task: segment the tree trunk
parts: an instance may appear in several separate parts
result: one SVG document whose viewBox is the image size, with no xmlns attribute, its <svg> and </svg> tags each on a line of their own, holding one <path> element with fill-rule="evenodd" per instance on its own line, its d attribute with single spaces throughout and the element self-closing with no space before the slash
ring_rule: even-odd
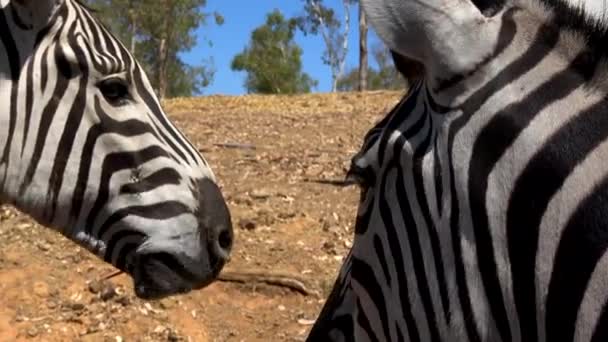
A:
<svg viewBox="0 0 608 342">
<path fill-rule="evenodd" d="M 129 15 L 130 23 L 130 50 L 131 54 L 135 55 L 137 28 L 138 30 L 137 23 L 137 18 L 136 11 L 134 6 L 133 1 L 130 1 Z"/>
<path fill-rule="evenodd" d="M 336 92 L 337 88 L 338 80 L 343 76 L 346 59 L 348 52 L 348 40 L 350 29 L 350 0 L 343 0 L 344 12 L 344 26 L 342 36 L 342 46 L 341 50 L 335 51 L 339 54 L 336 57 L 338 58 L 336 68 L 335 76 L 333 82 L 332 88 L 332 92 Z"/>
<path fill-rule="evenodd" d="M 160 99 L 164 99 L 166 97 L 167 87 L 167 69 L 169 41 L 171 26 L 170 20 L 173 20 L 171 14 L 173 11 L 173 0 L 164 0 L 162 8 L 168 14 L 164 16 L 158 47 L 158 63 L 157 67 L 158 87 L 158 95 Z"/>
<path fill-rule="evenodd" d="M 160 99 L 164 99 L 166 95 L 166 70 L 167 48 L 167 41 L 166 37 L 162 37 L 159 42 L 159 50 L 157 74 L 158 80 L 158 95 Z"/>
<path fill-rule="evenodd" d="M 358 77 L 359 75 L 358 90 L 360 91 L 364 91 L 367 89 L 368 69 L 368 54 L 367 41 L 368 27 L 367 20 L 362 8 L 361 4 L 359 4 L 359 66 Z"/>
</svg>

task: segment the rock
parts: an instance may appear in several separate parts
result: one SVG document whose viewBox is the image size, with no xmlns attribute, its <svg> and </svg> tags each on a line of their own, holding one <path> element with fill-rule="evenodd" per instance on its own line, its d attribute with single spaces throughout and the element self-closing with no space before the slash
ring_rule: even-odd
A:
<svg viewBox="0 0 608 342">
<path fill-rule="evenodd" d="M 94 280 L 89 283 L 88 288 L 91 293 L 96 294 L 100 292 L 103 288 L 103 283 L 99 281 L 95 280 Z"/>
<path fill-rule="evenodd" d="M 103 301 L 107 301 L 117 296 L 117 293 L 115 288 L 111 283 L 107 283 L 102 289 L 100 293 L 100 297 Z"/>
<path fill-rule="evenodd" d="M 43 282 L 35 282 L 33 286 L 33 290 L 34 294 L 40 297 L 48 297 L 50 293 L 49 294 L 49 289 L 47 284 Z"/>
<path fill-rule="evenodd" d="M 305 319 L 298 319 L 297 322 L 298 324 L 303 325 L 313 325 L 315 322 L 315 320 Z"/>
<path fill-rule="evenodd" d="M 259 200 L 263 200 L 268 199 L 271 195 L 267 191 L 261 190 L 254 190 L 249 193 L 249 194 L 251 198 Z"/>
<path fill-rule="evenodd" d="M 331 241 L 325 241 L 323 244 L 323 249 L 327 250 L 331 249 L 335 247 L 335 244 Z"/>
<path fill-rule="evenodd" d="M 160 325 L 159 325 L 154 328 L 153 333 L 158 334 L 163 334 L 161 333 L 165 332 L 166 328 L 164 326 Z"/>
<path fill-rule="evenodd" d="M 159 304 L 158 302 L 160 308 L 164 310 L 171 309 L 173 306 L 174 308 L 174 303 L 169 299 L 166 298 L 161 300 L 160 299 Z"/>
<path fill-rule="evenodd" d="M 131 304 L 131 303 L 130 299 L 125 295 L 124 295 L 117 297 L 115 301 L 120 304 L 124 306 L 127 306 Z"/>
<path fill-rule="evenodd" d="M 88 327 L 84 333 L 82 333 L 83 335 L 95 333 L 99 331 L 99 329 L 98 325 L 93 325 Z"/>
<path fill-rule="evenodd" d="M 241 197 L 235 197 L 233 200 L 234 203 L 237 204 L 248 206 L 250 206 L 254 203 L 250 200 L 252 199 Z"/>
<path fill-rule="evenodd" d="M 257 212 L 257 220 L 262 224 L 268 226 L 272 225 L 275 221 L 275 219 L 272 213 L 266 210 L 262 209 Z"/>
<path fill-rule="evenodd" d="M 39 335 L 39 332 L 37 328 L 35 327 L 31 327 L 27 329 L 27 335 L 30 337 L 35 337 Z"/>
<path fill-rule="evenodd" d="M 296 217 L 297 214 L 294 212 L 282 212 L 278 214 L 278 217 L 281 219 L 290 219 Z"/>
<path fill-rule="evenodd" d="M 327 253 L 331 255 L 337 255 L 336 244 L 332 241 L 325 241 L 322 246 L 323 250 Z"/>
<path fill-rule="evenodd" d="M 78 302 L 66 302 L 65 304 L 64 302 L 64 307 L 65 307 L 74 311 L 79 311 L 84 309 L 85 307 L 86 306 L 82 303 Z"/>
<path fill-rule="evenodd" d="M 181 336 L 178 335 L 177 332 L 172 329 L 169 329 L 167 336 L 167 341 L 174 342 L 180 341 L 182 340 Z"/>
<path fill-rule="evenodd" d="M 37 246 L 40 250 L 45 251 L 49 251 L 51 247 L 50 246 L 48 243 L 44 242 L 41 242 L 37 244 Z"/>
<path fill-rule="evenodd" d="M 250 231 L 255 229 L 257 227 L 256 223 L 252 220 L 248 219 L 241 219 L 238 224 L 241 229 L 250 230 Z"/>
</svg>

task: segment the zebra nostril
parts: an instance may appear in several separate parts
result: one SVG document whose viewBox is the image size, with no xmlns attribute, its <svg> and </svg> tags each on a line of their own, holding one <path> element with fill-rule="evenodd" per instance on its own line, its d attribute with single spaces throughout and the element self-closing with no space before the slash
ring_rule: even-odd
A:
<svg viewBox="0 0 608 342">
<path fill-rule="evenodd" d="M 233 230 L 229 210 L 219 188 L 215 183 L 208 179 L 203 179 L 198 181 L 200 206 L 201 238 L 204 240 L 203 245 L 207 246 L 211 265 L 221 267 L 225 262 L 229 256 L 233 242 Z"/>
<path fill-rule="evenodd" d="M 223 250 L 228 251 L 231 249 L 233 240 L 231 231 L 228 229 L 224 229 L 224 230 L 220 232 L 218 239 L 219 246 L 223 249 Z"/>
</svg>

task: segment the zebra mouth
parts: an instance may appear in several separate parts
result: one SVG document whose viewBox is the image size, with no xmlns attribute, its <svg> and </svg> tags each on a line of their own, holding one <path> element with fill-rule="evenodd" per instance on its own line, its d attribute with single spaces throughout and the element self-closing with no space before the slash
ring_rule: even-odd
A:
<svg viewBox="0 0 608 342">
<path fill-rule="evenodd" d="M 136 257 L 137 261 L 129 266 L 131 276 L 132 274 L 134 285 L 134 291 L 137 297 L 148 300 L 153 299 L 159 299 L 173 295 L 186 293 L 194 289 L 190 284 L 167 266 L 157 254 L 146 254 Z"/>
</svg>

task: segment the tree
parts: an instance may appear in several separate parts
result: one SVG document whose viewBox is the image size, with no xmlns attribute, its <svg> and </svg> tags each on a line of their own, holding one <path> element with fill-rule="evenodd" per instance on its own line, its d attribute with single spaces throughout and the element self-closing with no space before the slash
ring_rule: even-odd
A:
<svg viewBox="0 0 608 342">
<path fill-rule="evenodd" d="M 390 52 L 384 45 L 377 43 L 372 47 L 372 54 L 377 65 L 377 69 L 368 68 L 366 81 L 369 90 L 389 89 L 393 90 L 406 88 L 407 82 L 394 66 Z M 338 91 L 351 91 L 358 90 L 360 82 L 360 72 L 359 68 L 351 68 L 338 82 Z"/>
<path fill-rule="evenodd" d="M 249 93 L 285 94 L 308 92 L 318 83 L 301 70 L 302 66 L 301 60 L 302 50 L 294 41 L 294 36 L 296 28 L 296 23 L 294 19 L 286 19 L 279 10 L 275 10 L 267 15 L 265 24 L 261 25 L 252 32 L 249 44 L 242 51 L 233 58 L 231 65 L 232 70 L 246 72 L 245 87 Z"/>
<path fill-rule="evenodd" d="M 200 92 L 211 83 L 214 75 L 214 69 L 210 61 L 202 61 L 201 65 L 193 66 L 188 65 L 180 59 L 179 53 L 190 50 L 196 42 L 194 31 L 201 25 L 205 25 L 210 16 L 214 16 L 216 24 L 221 25 L 224 19 L 217 13 L 207 13 L 202 10 L 206 4 L 206 0 L 88 0 L 89 5 L 97 9 L 103 21 L 127 46 L 144 67 L 151 77 L 151 82 L 160 97 L 187 96 Z"/>
<path fill-rule="evenodd" d="M 358 90 L 363 91 L 367 89 L 368 68 L 368 57 L 367 44 L 368 26 L 366 17 L 360 2 L 359 4 L 359 60 L 358 83 Z"/>
<path fill-rule="evenodd" d="M 331 8 L 324 5 L 321 0 L 305 0 L 304 14 L 297 18 L 297 25 L 304 34 L 321 34 L 325 45 L 325 50 L 322 59 L 324 63 L 330 67 L 332 79 L 332 92 L 337 91 L 337 82 L 344 72 L 345 62 L 348 51 L 348 38 L 350 31 L 350 6 L 357 0 L 342 0 L 344 16 L 342 21 L 338 20 L 335 11 Z"/>
</svg>

